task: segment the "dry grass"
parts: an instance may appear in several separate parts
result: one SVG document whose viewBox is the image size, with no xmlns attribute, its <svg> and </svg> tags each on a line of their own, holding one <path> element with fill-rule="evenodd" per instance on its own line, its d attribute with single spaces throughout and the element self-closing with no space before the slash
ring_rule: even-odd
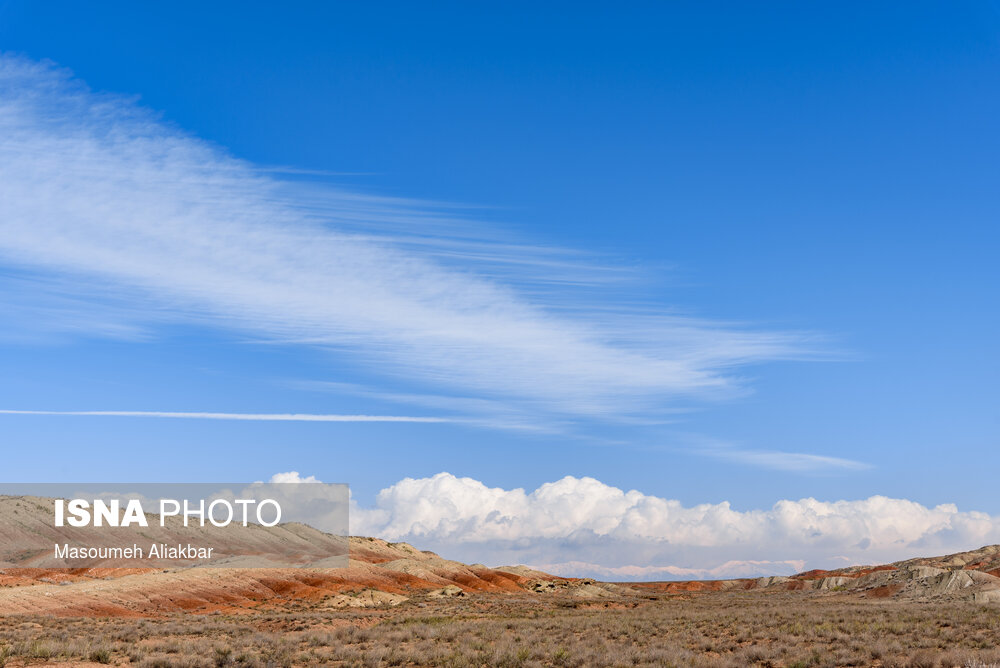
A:
<svg viewBox="0 0 1000 668">
<path fill-rule="evenodd" d="M 141 666 L 148 668 L 234 666 L 496 666 L 500 667 L 539 666 L 768 666 L 772 667 L 839 666 L 985 667 L 1000 665 L 1000 608 L 961 602 L 918 603 L 889 600 L 867 601 L 842 595 L 809 596 L 800 593 L 730 592 L 649 600 L 628 598 L 610 604 L 523 595 L 484 595 L 458 600 L 413 600 L 395 608 L 380 610 L 324 610 L 315 605 L 287 602 L 283 607 L 238 615 L 180 615 L 156 619 L 0 618 L 0 664 L 8 667 L 66 662 Z"/>
</svg>

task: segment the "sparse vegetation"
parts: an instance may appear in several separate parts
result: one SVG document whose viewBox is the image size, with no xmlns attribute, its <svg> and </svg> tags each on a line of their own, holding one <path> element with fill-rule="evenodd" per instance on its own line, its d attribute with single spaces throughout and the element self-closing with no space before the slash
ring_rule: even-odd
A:
<svg viewBox="0 0 1000 668">
<path fill-rule="evenodd" d="M 106 648 L 99 648 L 91 651 L 88 657 L 90 661 L 101 664 L 107 664 L 111 663 L 111 651 Z"/>
<path fill-rule="evenodd" d="M 563 666 L 573 667 L 652 666 L 811 668 L 846 666 L 991 668 L 1000 664 L 1000 607 L 962 602 L 915 602 L 859 599 L 855 597 L 750 591 L 599 601 L 577 600 L 574 608 L 556 596 L 484 595 L 458 600 L 413 600 L 397 607 L 377 609 L 322 609 L 319 602 L 289 601 L 279 607 L 248 614 L 174 615 L 152 619 L 106 618 L 0 617 L 0 665 L 10 668 L 77 661 L 156 668 L 331 666 L 520 667 Z"/>
</svg>

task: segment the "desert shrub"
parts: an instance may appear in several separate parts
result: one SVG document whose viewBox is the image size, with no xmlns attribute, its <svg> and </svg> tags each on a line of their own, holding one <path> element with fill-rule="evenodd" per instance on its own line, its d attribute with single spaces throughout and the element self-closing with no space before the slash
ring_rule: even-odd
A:
<svg viewBox="0 0 1000 668">
<path fill-rule="evenodd" d="M 88 656 L 90 661 L 101 664 L 107 664 L 111 663 L 111 651 L 106 648 L 92 650 Z"/>
<path fill-rule="evenodd" d="M 145 659 L 140 662 L 140 668 L 173 668 L 170 660 L 164 657 Z"/>
<path fill-rule="evenodd" d="M 218 668 L 223 668 L 227 666 L 231 666 L 233 662 L 232 655 L 232 649 L 227 647 L 223 648 L 216 647 L 214 651 L 214 665 Z"/>
<path fill-rule="evenodd" d="M 937 668 L 938 664 L 938 658 L 932 653 L 922 649 L 911 656 L 907 665 L 911 668 Z"/>
</svg>

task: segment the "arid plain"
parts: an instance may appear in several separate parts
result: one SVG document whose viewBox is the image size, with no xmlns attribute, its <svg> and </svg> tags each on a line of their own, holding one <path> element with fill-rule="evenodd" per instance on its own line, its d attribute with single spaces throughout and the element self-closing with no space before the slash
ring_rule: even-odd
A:
<svg viewBox="0 0 1000 668">
<path fill-rule="evenodd" d="M 147 570 L 103 569 L 54 570 L 6 568 L 0 574 L 0 663 L 10 668 L 41 665 L 132 665 L 146 668 L 180 666 L 842 666 L 988 666 L 1000 664 L 1000 545 L 944 557 L 911 560 L 888 565 L 802 573 L 796 576 L 707 582 L 611 583 L 559 578 L 521 567 L 495 569 L 451 561 L 405 544 L 354 536 L 348 569 L 221 569 Z"/>
</svg>

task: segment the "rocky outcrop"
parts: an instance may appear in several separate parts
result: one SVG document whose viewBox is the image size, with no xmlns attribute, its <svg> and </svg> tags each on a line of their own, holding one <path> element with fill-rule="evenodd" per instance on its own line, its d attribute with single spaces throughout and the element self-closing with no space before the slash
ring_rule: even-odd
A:
<svg viewBox="0 0 1000 668">
<path fill-rule="evenodd" d="M 854 592 L 866 597 L 892 597 L 914 599 L 962 598 L 978 602 L 1000 602 L 1000 546 L 995 545 L 968 552 L 938 557 L 912 559 L 876 567 L 852 567 L 834 571 L 811 571 L 794 576 L 783 583 L 774 578 L 766 587 L 787 589 Z"/>
</svg>

